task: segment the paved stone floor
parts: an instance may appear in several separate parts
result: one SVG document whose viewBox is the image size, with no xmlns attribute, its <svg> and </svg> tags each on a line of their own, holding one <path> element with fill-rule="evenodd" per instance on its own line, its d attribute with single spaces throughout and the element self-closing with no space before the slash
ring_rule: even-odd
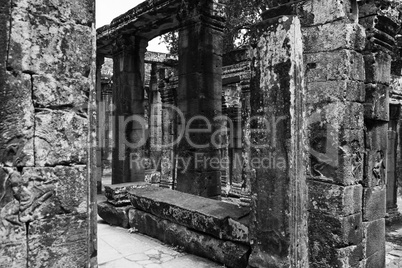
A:
<svg viewBox="0 0 402 268">
<path fill-rule="evenodd" d="M 179 249 L 164 244 L 158 240 L 152 238 L 138 233 L 129 233 L 128 230 L 120 227 L 111 226 L 98 217 L 98 261 L 99 267 L 106 268 L 188 268 L 221 268 L 222 266 L 206 259 L 195 256 L 184 252 Z M 402 222 L 387 227 L 386 242 L 386 268 L 402 268 Z M 402 196 L 398 201 L 398 208 L 402 214 Z M 99 195 L 98 202 L 104 200 L 105 196 Z M 110 178 L 105 178 L 104 183 L 110 183 Z"/>
<path fill-rule="evenodd" d="M 219 268 L 223 267 L 206 259 L 185 253 L 179 249 L 168 246 L 155 239 L 136 233 L 129 233 L 128 230 L 120 227 L 111 226 L 98 217 L 98 261 L 99 267 L 112 268 Z"/>
<path fill-rule="evenodd" d="M 386 268 L 402 268 L 402 221 L 391 226 L 387 227 L 386 238 Z M 398 200 L 398 207 L 400 212 L 402 213 L 402 196 Z"/>
</svg>

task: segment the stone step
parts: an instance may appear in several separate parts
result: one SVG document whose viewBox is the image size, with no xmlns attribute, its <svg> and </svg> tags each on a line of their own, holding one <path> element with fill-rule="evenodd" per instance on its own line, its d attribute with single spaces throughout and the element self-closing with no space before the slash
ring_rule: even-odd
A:
<svg viewBox="0 0 402 268">
<path fill-rule="evenodd" d="M 208 234 L 219 239 L 240 242 L 245 244 L 249 244 L 249 230 L 248 225 L 250 209 L 248 208 L 240 207 L 236 205 L 215 200 L 201 197 L 173 190 L 154 187 L 147 187 L 143 188 L 132 189 L 128 190 L 131 202 L 134 208 L 151 214 L 155 216 L 189 228 L 194 230 Z"/>
<path fill-rule="evenodd" d="M 109 203 L 113 205 L 118 207 L 131 205 L 131 203 L 128 194 L 128 190 L 133 189 L 145 187 L 149 187 L 149 183 L 143 182 L 130 182 L 132 183 L 127 183 L 115 184 L 111 185 L 109 184 L 105 184 L 103 185 L 105 189 L 105 195 Z"/>
<path fill-rule="evenodd" d="M 207 234 L 198 232 L 184 226 L 172 222 L 168 220 L 165 220 L 146 212 L 132 208 L 129 211 L 129 221 L 130 227 L 143 234 L 156 238 L 165 243 L 182 248 L 186 252 L 210 259 L 214 261 L 222 264 L 230 268 L 243 268 L 247 267 L 248 260 L 250 252 L 250 246 L 241 243 L 221 240 Z"/>
</svg>

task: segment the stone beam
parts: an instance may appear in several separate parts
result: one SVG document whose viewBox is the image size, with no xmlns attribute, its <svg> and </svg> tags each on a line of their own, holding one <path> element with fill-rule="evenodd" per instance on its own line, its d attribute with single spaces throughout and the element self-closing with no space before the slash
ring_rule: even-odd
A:
<svg viewBox="0 0 402 268">
<path fill-rule="evenodd" d="M 156 1 L 145 1 L 137 6 L 116 18 L 108 25 L 102 27 L 97 30 L 97 52 L 107 56 L 111 56 L 113 40 L 123 33 L 126 34 L 134 34 L 150 40 L 165 33 L 178 29 L 179 23 L 177 19 L 177 14 L 182 2 L 179 0 L 158 0 Z"/>
</svg>

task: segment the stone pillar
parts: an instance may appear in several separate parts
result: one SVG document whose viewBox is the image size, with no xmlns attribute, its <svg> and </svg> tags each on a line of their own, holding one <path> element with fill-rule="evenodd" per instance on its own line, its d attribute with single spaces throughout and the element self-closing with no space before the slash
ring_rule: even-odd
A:
<svg viewBox="0 0 402 268">
<path fill-rule="evenodd" d="M 226 121 L 228 120 L 224 120 L 222 127 L 223 128 L 222 135 L 221 153 L 221 157 L 225 162 L 225 164 L 221 166 L 221 175 L 220 179 L 221 187 L 221 192 L 223 196 L 228 196 L 231 188 L 230 177 L 230 170 L 229 147 L 229 135 L 228 137 L 229 122 Z M 225 94 L 225 90 L 223 90 L 222 95 L 222 115 L 226 118 L 228 118 L 229 109 L 227 99 Z"/>
<path fill-rule="evenodd" d="M 250 123 L 251 115 L 250 92 L 250 84 L 251 72 L 242 78 L 240 83 L 242 98 L 241 96 L 242 104 L 242 110 L 241 114 L 242 120 L 241 119 L 242 139 L 242 164 L 243 162 L 242 172 L 243 190 L 246 195 L 250 195 L 251 191 L 251 176 L 252 176 L 250 168 Z M 248 202 L 250 200 L 243 200 Z"/>
<path fill-rule="evenodd" d="M 104 57 L 101 55 L 97 55 L 96 64 L 96 92 L 97 122 L 96 121 L 97 129 L 97 137 L 96 158 L 96 170 L 95 175 L 97 182 L 97 193 L 100 194 L 102 193 L 102 178 L 103 174 L 102 161 L 102 153 L 105 147 L 104 136 L 104 128 L 105 124 L 104 119 L 105 115 L 104 104 L 102 101 L 102 95 L 101 70 L 104 63 Z"/>
<path fill-rule="evenodd" d="M 149 120 L 150 132 L 150 158 L 153 164 L 152 168 L 156 171 L 160 171 L 160 166 L 153 166 L 160 162 L 159 161 L 161 157 L 162 151 L 161 144 L 162 146 L 162 104 L 161 95 L 159 91 L 159 85 L 158 81 L 164 78 L 165 69 L 160 67 L 156 63 L 152 63 L 149 95 L 150 103 L 150 116 Z"/>
<path fill-rule="evenodd" d="M 111 171 L 112 156 L 113 140 L 113 124 L 114 118 L 113 120 L 114 107 L 112 93 L 112 85 L 109 80 L 108 82 L 102 85 L 102 102 L 104 113 L 104 125 L 103 130 L 104 140 L 102 150 L 102 157 L 103 177 L 106 171 L 111 175 L 110 171 Z"/>
<path fill-rule="evenodd" d="M 240 197 L 242 194 L 242 188 L 243 184 L 242 177 L 242 172 L 243 168 L 241 160 L 242 158 L 242 143 L 241 114 L 242 108 L 240 99 L 238 99 L 236 104 L 230 107 L 229 118 L 234 126 L 231 130 L 229 138 L 230 142 L 229 146 L 230 166 L 231 193 L 235 195 Z"/>
<path fill-rule="evenodd" d="M 376 5 L 376 1 L 361 4 L 359 12 L 360 19 L 359 23 L 366 29 L 367 40 L 364 52 L 366 96 L 364 106 L 365 132 L 365 156 L 363 186 L 363 212 L 364 256 L 366 260 L 366 267 L 386 267 L 385 260 L 385 223 L 386 209 L 387 171 L 392 169 L 387 161 L 388 152 L 393 148 L 388 148 L 389 106 L 389 87 L 391 80 L 391 64 L 396 35 L 400 28 L 399 11 L 390 11 L 391 3 L 384 3 L 384 5 Z"/>
<path fill-rule="evenodd" d="M 179 14 L 181 25 L 179 33 L 179 73 L 178 106 L 184 116 L 185 122 L 178 121 L 179 134 L 184 134 L 178 145 L 177 152 L 178 161 L 177 172 L 177 190 L 206 197 L 219 198 L 221 193 L 220 178 L 220 146 L 219 135 L 212 135 L 220 130 L 221 118 L 215 118 L 221 115 L 222 77 L 223 12 L 219 9 L 223 6 L 218 1 L 204 0 L 199 2 L 193 1 L 185 1 Z"/>
<path fill-rule="evenodd" d="M 310 267 L 360 267 L 363 263 L 363 249 L 364 245 L 362 219 L 362 191 L 364 144 L 364 109 L 362 103 L 364 99 L 364 61 L 361 52 L 364 47 L 365 39 L 365 33 L 363 28 L 357 24 L 357 10 L 356 1 L 307 1 L 303 7 L 306 11 L 302 21 L 305 75 L 307 94 L 306 98 L 307 108 L 309 155 L 308 163 L 309 211 L 309 251 Z"/>
<path fill-rule="evenodd" d="M 115 40 L 113 51 L 113 79 L 114 83 L 113 98 L 116 107 L 115 112 L 114 140 L 115 144 L 113 151 L 112 176 L 112 184 L 128 182 L 139 182 L 145 180 L 144 161 L 144 147 L 146 143 L 147 136 L 147 123 L 144 118 L 144 60 L 147 44 L 147 40 L 141 38 L 136 36 L 121 36 Z"/>
<path fill-rule="evenodd" d="M 161 178 L 160 187 L 174 189 L 175 169 L 175 154 L 174 147 L 175 149 L 176 131 L 176 121 L 177 112 L 174 107 L 176 107 L 176 88 L 172 84 L 164 82 L 164 75 L 160 75 L 159 88 L 163 105 L 162 108 L 162 149 L 161 172 Z"/>
<path fill-rule="evenodd" d="M 400 118 L 401 108 L 399 103 L 394 104 L 390 104 L 390 121 L 388 125 L 388 143 L 387 166 L 386 170 L 387 172 L 387 180 L 386 199 L 387 221 L 392 222 L 400 218 L 400 214 L 398 210 L 398 206 L 397 202 L 398 196 L 398 179 L 397 166 L 398 144 L 399 146 L 398 137 L 398 129 Z"/>
<path fill-rule="evenodd" d="M 0 263 L 0 267 L 97 267 L 96 214 L 96 164 L 95 160 L 96 142 L 96 99 L 95 78 L 96 74 L 95 51 L 96 44 L 95 35 L 94 1 L 74 2 L 66 2 L 52 6 L 36 1 L 2 1 L 0 3 Z"/>
<path fill-rule="evenodd" d="M 302 38 L 299 19 L 295 16 L 283 16 L 278 18 L 262 22 L 256 26 L 252 52 L 253 58 L 253 75 L 251 83 L 251 107 L 250 136 L 251 156 L 250 164 L 255 173 L 252 183 L 250 235 L 252 250 L 249 261 L 249 267 L 308 267 L 307 255 L 307 192 L 304 157 L 305 145 L 305 121 L 303 71 Z"/>
</svg>

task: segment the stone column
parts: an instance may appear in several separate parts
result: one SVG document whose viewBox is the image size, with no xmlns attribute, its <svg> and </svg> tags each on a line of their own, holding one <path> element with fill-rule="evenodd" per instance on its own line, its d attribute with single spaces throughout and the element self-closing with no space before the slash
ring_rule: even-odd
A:
<svg viewBox="0 0 402 268">
<path fill-rule="evenodd" d="M 229 122 L 226 121 L 228 120 L 224 120 L 222 127 L 226 131 L 222 131 L 222 135 L 221 154 L 221 159 L 222 159 L 227 162 L 223 164 L 221 167 L 221 178 L 220 176 L 221 189 L 222 195 L 226 196 L 229 194 L 231 186 L 230 179 L 230 170 L 229 147 L 229 138 L 228 136 Z M 228 114 L 229 110 L 227 99 L 225 93 L 225 89 L 224 87 L 222 94 L 222 115 L 226 118 L 228 118 Z"/>
<path fill-rule="evenodd" d="M 363 237 L 362 214 L 362 189 L 364 146 L 364 122 L 363 118 L 364 82 L 365 77 L 363 56 L 361 52 L 364 47 L 365 39 L 364 29 L 357 24 L 357 10 L 356 1 L 308 1 L 302 6 L 307 12 L 302 21 L 302 26 L 305 67 L 307 115 L 308 125 L 309 156 L 307 167 L 309 194 L 309 251 L 310 267 L 342 267 L 346 263 L 351 267 L 356 267 L 362 265 L 364 241 Z"/>
<path fill-rule="evenodd" d="M 229 155 L 231 160 L 230 167 L 231 191 L 231 193 L 235 195 L 240 197 L 242 194 L 242 187 L 243 183 L 242 178 L 242 173 L 243 167 L 241 162 L 242 156 L 242 143 L 241 114 L 242 108 L 240 98 L 236 104 L 230 107 L 229 117 L 233 125 L 233 128 L 230 133 L 229 139 L 231 143 L 229 145 Z"/>
<path fill-rule="evenodd" d="M 104 63 L 104 57 L 101 55 L 97 55 L 96 64 L 96 91 L 97 123 L 96 121 L 97 129 L 97 136 L 96 159 L 96 168 L 95 175 L 97 182 L 97 193 L 100 194 L 102 193 L 102 174 L 103 176 L 102 167 L 102 153 L 104 149 L 105 145 L 104 140 L 104 118 L 105 114 L 104 105 L 102 102 L 102 95 L 101 72 L 102 66 Z"/>
<path fill-rule="evenodd" d="M 220 146 L 219 135 L 213 140 L 215 132 L 219 131 L 221 123 L 217 116 L 221 116 L 222 74 L 223 13 L 219 10 L 222 6 L 218 1 L 204 0 L 199 2 L 191 1 L 186 1 L 179 13 L 179 18 L 182 26 L 179 32 L 179 72 L 178 105 L 184 116 L 185 122 L 178 122 L 179 134 L 184 133 L 183 137 L 178 145 L 177 154 L 178 159 L 177 174 L 177 190 L 206 197 L 219 198 L 221 193 L 220 178 Z"/>
<path fill-rule="evenodd" d="M 104 125 L 103 129 L 104 141 L 104 146 L 102 149 L 102 159 L 103 175 L 105 175 L 105 170 L 110 171 L 111 169 L 112 158 L 113 138 L 113 124 L 114 118 L 113 120 L 114 107 L 112 95 L 112 84 L 107 81 L 107 83 L 103 84 L 102 89 L 102 103 L 104 111 Z"/>
<path fill-rule="evenodd" d="M 160 67 L 155 63 L 152 64 L 149 95 L 150 101 L 150 116 L 149 120 L 150 132 L 150 158 L 153 164 L 152 168 L 156 171 L 160 171 L 160 166 L 155 166 L 159 161 L 161 157 L 162 151 L 161 144 L 162 146 L 162 104 L 161 95 L 159 89 L 159 80 L 164 78 L 165 69 Z"/>
<path fill-rule="evenodd" d="M 252 176 L 250 168 L 250 121 L 251 115 L 250 92 L 250 84 L 251 72 L 242 78 L 240 83 L 242 98 L 241 96 L 242 104 L 242 108 L 241 115 L 242 119 L 241 123 L 242 135 L 242 161 L 243 165 L 242 170 L 242 176 L 243 190 L 247 197 L 243 196 L 248 200 L 243 200 L 248 203 L 249 196 L 251 192 L 251 176 Z"/>
<path fill-rule="evenodd" d="M 114 138 L 115 144 L 113 151 L 112 178 L 112 184 L 128 182 L 137 182 L 145 180 L 144 163 L 144 147 L 146 143 L 147 123 L 144 118 L 144 60 L 147 44 L 147 40 L 141 38 L 136 36 L 121 36 L 115 40 L 113 51 L 113 79 L 114 83 L 113 100 L 116 107 L 115 114 Z"/>
<path fill-rule="evenodd" d="M 387 171 L 392 169 L 387 161 L 388 152 L 394 148 L 388 148 L 389 122 L 390 117 L 389 110 L 389 87 L 391 80 L 391 64 L 394 47 L 396 43 L 394 38 L 399 30 L 400 24 L 399 11 L 392 9 L 391 3 L 385 1 L 383 5 L 376 5 L 377 0 L 360 6 L 359 14 L 360 18 L 359 23 L 366 28 L 367 41 L 364 51 L 365 75 L 365 83 L 366 93 L 364 107 L 364 116 L 366 129 L 365 138 L 365 156 L 363 186 L 363 232 L 365 239 L 364 255 L 368 267 L 385 267 L 385 225 L 387 190 Z"/>
<path fill-rule="evenodd" d="M 175 169 L 175 154 L 174 147 L 175 149 L 176 131 L 176 119 L 177 113 L 174 108 L 176 104 L 176 88 L 172 84 L 164 82 L 164 75 L 160 76 L 159 88 L 161 95 L 162 102 L 163 106 L 162 111 L 162 144 L 161 177 L 160 187 L 174 189 Z"/>
<path fill-rule="evenodd" d="M 249 267 L 308 267 L 307 258 L 307 192 L 304 156 L 305 146 L 305 121 L 303 71 L 302 38 L 299 19 L 295 16 L 283 16 L 278 18 L 262 22 L 256 26 L 253 42 L 253 72 L 251 92 L 251 120 L 250 125 L 251 167 L 256 174 L 252 182 L 250 235 L 252 251 L 249 261 Z"/>
</svg>

